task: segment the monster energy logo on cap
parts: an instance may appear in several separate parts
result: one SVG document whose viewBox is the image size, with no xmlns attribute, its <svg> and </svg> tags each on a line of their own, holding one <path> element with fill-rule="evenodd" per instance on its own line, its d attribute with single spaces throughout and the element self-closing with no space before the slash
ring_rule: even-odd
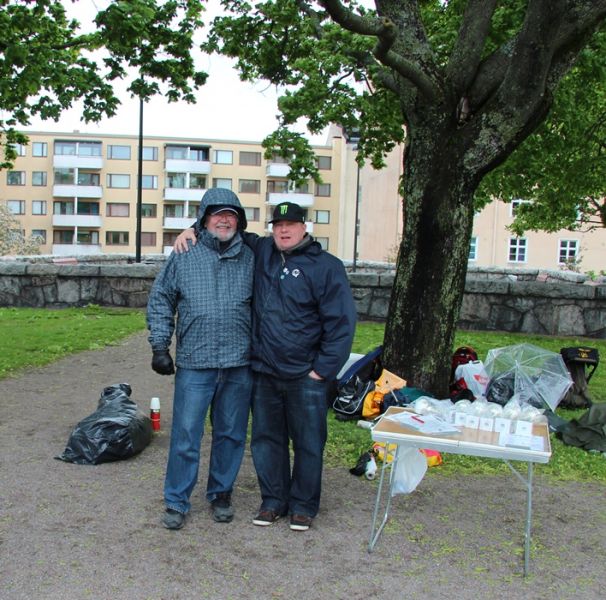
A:
<svg viewBox="0 0 606 600">
<path fill-rule="evenodd" d="M 280 221 L 287 221 L 305 223 L 305 210 L 297 204 L 289 202 L 284 202 L 277 205 L 274 209 L 272 219 L 270 223 L 274 223 Z"/>
</svg>

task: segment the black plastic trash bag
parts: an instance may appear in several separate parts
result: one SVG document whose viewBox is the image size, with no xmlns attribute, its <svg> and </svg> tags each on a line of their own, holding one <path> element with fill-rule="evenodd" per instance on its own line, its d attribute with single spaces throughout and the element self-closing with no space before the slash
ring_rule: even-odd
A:
<svg viewBox="0 0 606 600">
<path fill-rule="evenodd" d="M 64 452 L 55 458 L 68 462 L 79 464 L 97 464 L 129 458 L 141 452 L 152 440 L 152 428 L 151 419 L 138 410 L 136 403 L 130 399 L 131 387 L 126 382 L 105 387 L 99 400 L 97 410 L 77 424 L 71 434 Z"/>
</svg>

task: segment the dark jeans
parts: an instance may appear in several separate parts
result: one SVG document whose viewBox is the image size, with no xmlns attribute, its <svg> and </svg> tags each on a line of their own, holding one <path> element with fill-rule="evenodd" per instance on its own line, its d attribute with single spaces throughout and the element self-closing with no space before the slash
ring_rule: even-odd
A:
<svg viewBox="0 0 606 600">
<path fill-rule="evenodd" d="M 318 381 L 307 376 L 293 380 L 285 380 L 255 372 L 253 391 L 253 412 L 251 450 L 261 492 L 263 509 L 307 515 L 313 517 L 317 514 L 320 500 L 324 449 L 327 437 L 327 403 L 326 399 L 328 384 L 324 381 Z M 292 441 L 294 460 L 291 474 L 289 440 Z"/>
</svg>

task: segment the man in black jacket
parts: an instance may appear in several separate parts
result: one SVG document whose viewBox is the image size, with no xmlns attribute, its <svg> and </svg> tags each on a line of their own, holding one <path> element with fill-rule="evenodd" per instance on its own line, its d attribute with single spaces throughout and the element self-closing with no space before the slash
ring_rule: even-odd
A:
<svg viewBox="0 0 606 600">
<path fill-rule="evenodd" d="M 324 450 L 327 434 L 327 396 L 329 385 L 349 356 L 355 328 L 356 316 L 355 305 L 345 270 L 341 261 L 323 250 L 306 231 L 303 209 L 297 204 L 285 202 L 274 207 L 271 238 L 246 234 L 245 240 L 255 252 L 255 271 L 253 301 L 252 365 L 254 373 L 253 416 L 251 449 L 261 491 L 262 504 L 252 523 L 261 526 L 270 525 L 286 514 L 290 514 L 290 528 L 296 531 L 308 530 L 319 509 Z M 193 237 L 183 232 L 175 245 L 177 251 L 183 248 L 181 241 Z M 294 461 L 291 469 L 289 449 L 292 440 Z"/>
</svg>

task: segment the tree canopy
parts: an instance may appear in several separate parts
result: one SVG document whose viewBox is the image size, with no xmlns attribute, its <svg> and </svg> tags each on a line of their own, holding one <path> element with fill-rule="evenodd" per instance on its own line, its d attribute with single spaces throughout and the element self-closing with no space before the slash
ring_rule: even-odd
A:
<svg viewBox="0 0 606 600">
<path fill-rule="evenodd" d="M 582 140 L 601 126 L 601 99 L 597 107 L 589 101 L 603 81 L 604 55 L 600 48 L 606 0 L 375 0 L 373 10 L 354 1 L 324 0 L 270 0 L 253 4 L 240 0 L 221 1 L 229 15 L 216 19 L 206 48 L 234 57 L 244 79 L 264 79 L 285 89 L 279 101 L 281 128 L 266 141 L 268 153 L 276 148 L 291 161 L 293 178 L 317 176 L 305 155 L 305 140 L 288 128 L 301 117 L 307 118 L 310 131 L 319 132 L 330 123 L 340 123 L 346 132 L 357 132 L 359 156 L 380 167 L 384 156 L 396 143 L 406 143 L 401 187 L 404 209 L 404 232 L 400 248 L 384 344 L 385 364 L 413 384 L 443 395 L 446 391 L 449 358 L 464 287 L 474 210 L 496 193 L 508 200 L 520 196 L 534 201 L 534 215 L 558 208 L 560 225 L 583 205 L 588 210 L 603 188 L 596 166 L 594 179 L 578 175 L 565 190 L 553 151 L 559 146 L 560 158 L 575 138 L 577 143 L 568 158 L 571 173 L 590 166 L 581 159 L 594 152 Z M 581 87 L 587 92 L 585 105 L 575 95 Z M 581 119 L 574 117 L 574 109 L 588 109 Z M 537 216 L 519 227 L 540 224 Z M 558 89 L 568 74 L 569 78 L 558 98 Z M 601 151 L 598 141 L 596 162 Z"/>
<path fill-rule="evenodd" d="M 10 144 L 25 143 L 26 137 L 18 129 L 27 125 L 32 115 L 57 120 L 62 112 L 79 99 L 83 105 L 83 119 L 88 122 L 114 115 L 120 104 L 113 87 L 114 81 L 131 78 L 127 91 L 144 99 L 158 93 L 164 93 L 170 101 L 195 102 L 195 89 L 206 81 L 206 73 L 196 70 L 192 56 L 194 34 L 202 25 L 203 3 L 193 0 L 173 0 L 161 2 L 150 0 L 115 1 L 97 14 L 94 26 L 90 32 L 82 32 L 79 22 L 68 17 L 66 7 L 69 3 L 56 0 L 11 0 L 1 2 L 0 19 L 0 145 L 5 147 L 4 161 L 0 161 L 0 168 L 7 167 L 16 156 Z"/>
</svg>

